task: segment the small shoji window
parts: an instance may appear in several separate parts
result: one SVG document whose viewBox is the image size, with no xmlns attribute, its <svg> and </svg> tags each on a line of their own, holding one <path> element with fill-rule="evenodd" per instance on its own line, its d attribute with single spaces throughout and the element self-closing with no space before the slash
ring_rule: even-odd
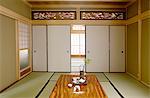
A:
<svg viewBox="0 0 150 98">
<path fill-rule="evenodd" d="M 30 36 L 28 35 L 30 35 L 29 30 L 29 25 L 24 23 L 19 22 L 18 24 L 19 38 L 19 49 L 25 49 L 29 48 L 29 40 Z"/>
<path fill-rule="evenodd" d="M 19 50 L 19 58 L 20 70 L 24 70 L 23 69 L 28 67 L 30 63 L 29 62 L 29 56 L 30 42 L 30 25 L 26 24 L 27 23 L 18 22 L 18 30 L 19 44 L 19 48 L 18 46 Z"/>
<path fill-rule="evenodd" d="M 85 31 L 85 26 L 83 25 L 72 25 L 72 30 L 76 30 Z"/>
</svg>

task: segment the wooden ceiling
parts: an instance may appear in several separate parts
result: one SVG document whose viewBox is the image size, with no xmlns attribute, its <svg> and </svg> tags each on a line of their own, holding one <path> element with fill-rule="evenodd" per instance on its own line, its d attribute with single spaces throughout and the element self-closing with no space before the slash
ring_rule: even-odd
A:
<svg viewBox="0 0 150 98">
<path fill-rule="evenodd" d="M 136 0 L 22 0 L 24 1 L 33 8 L 125 8 Z"/>
</svg>

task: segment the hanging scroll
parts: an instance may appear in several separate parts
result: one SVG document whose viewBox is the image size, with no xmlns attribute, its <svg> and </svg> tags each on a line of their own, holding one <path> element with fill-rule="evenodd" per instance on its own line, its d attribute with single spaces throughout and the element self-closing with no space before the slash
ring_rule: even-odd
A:
<svg viewBox="0 0 150 98">
<path fill-rule="evenodd" d="M 125 18 L 125 12 L 119 12 L 105 11 L 81 11 L 80 14 L 80 19 L 83 20 L 124 20 Z"/>
<path fill-rule="evenodd" d="M 32 11 L 32 20 L 75 20 L 76 18 L 76 11 Z"/>
</svg>

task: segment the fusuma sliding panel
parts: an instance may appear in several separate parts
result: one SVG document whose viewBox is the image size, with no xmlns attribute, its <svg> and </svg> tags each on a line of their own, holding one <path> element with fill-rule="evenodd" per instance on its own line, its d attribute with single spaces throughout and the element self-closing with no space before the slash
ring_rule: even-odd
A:
<svg viewBox="0 0 150 98">
<path fill-rule="evenodd" d="M 46 26 L 33 26 L 33 71 L 47 71 L 47 59 L 46 44 Z"/>
<path fill-rule="evenodd" d="M 89 72 L 108 72 L 109 70 L 109 27 L 107 26 L 86 26 L 86 58 L 91 60 L 89 64 L 86 64 L 86 71 Z"/>
<path fill-rule="evenodd" d="M 110 72 L 125 72 L 125 26 L 110 26 Z"/>
<path fill-rule="evenodd" d="M 127 73 L 131 74 L 132 75 L 137 78 L 138 78 L 138 72 L 139 74 L 138 65 L 138 54 L 139 56 L 138 51 L 138 22 L 135 23 L 127 25 L 127 49 L 126 47 L 127 51 L 127 64 L 126 62 L 127 67 L 126 69 Z"/>
<path fill-rule="evenodd" d="M 48 71 L 63 72 L 70 72 L 70 26 L 65 25 L 63 26 L 48 26 Z"/>
<path fill-rule="evenodd" d="M 146 84 L 150 86 L 150 27 L 149 29 L 150 25 L 150 18 L 148 18 L 143 20 L 142 21 L 142 26 L 141 41 L 141 80 Z"/>
</svg>

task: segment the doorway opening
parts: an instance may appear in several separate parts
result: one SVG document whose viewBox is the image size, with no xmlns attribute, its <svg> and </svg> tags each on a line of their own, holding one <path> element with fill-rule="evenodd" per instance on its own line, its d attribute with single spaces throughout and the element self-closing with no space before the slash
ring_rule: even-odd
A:
<svg viewBox="0 0 150 98">
<path fill-rule="evenodd" d="M 85 56 L 86 58 L 85 53 L 85 26 L 83 25 L 72 25 L 71 34 L 71 72 L 79 72 L 79 69 L 81 65 L 85 65 Z M 85 71 L 85 66 L 84 69 Z"/>
</svg>

